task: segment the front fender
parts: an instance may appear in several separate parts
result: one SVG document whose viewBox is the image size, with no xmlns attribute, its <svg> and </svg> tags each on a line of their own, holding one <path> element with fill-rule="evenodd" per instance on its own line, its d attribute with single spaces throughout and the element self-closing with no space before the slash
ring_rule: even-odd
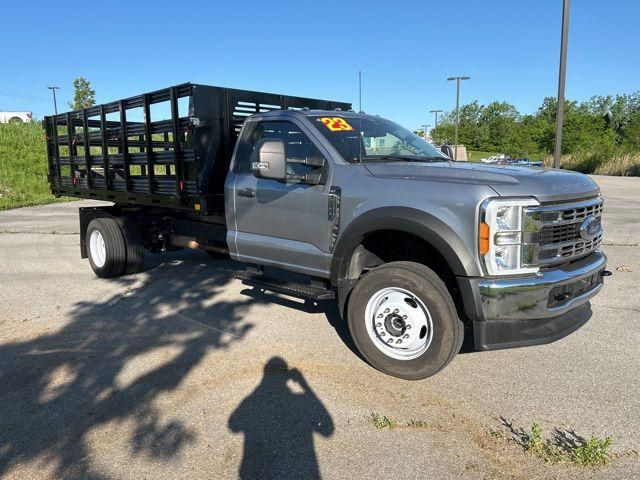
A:
<svg viewBox="0 0 640 480">
<path fill-rule="evenodd" d="M 338 285 L 347 278 L 350 259 L 355 249 L 362 241 L 367 233 L 382 230 L 396 230 L 412 234 L 426 241 L 438 251 L 447 262 L 456 276 L 474 277 L 481 275 L 474 253 L 470 251 L 463 241 L 454 230 L 441 220 L 429 213 L 409 207 L 382 207 L 365 212 L 352 221 L 340 236 L 335 248 L 331 265 L 331 284 Z"/>
</svg>

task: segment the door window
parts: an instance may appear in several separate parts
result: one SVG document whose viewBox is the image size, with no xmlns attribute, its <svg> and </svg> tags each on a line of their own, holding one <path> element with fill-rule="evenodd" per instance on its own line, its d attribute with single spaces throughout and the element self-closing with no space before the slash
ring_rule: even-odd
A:
<svg viewBox="0 0 640 480">
<path fill-rule="evenodd" d="M 285 154 L 288 159 L 323 158 L 324 157 L 317 147 L 301 129 L 293 123 L 285 121 L 263 121 L 261 122 L 252 122 L 247 125 L 242 137 L 239 141 L 234 169 L 235 173 L 251 173 L 252 162 L 257 161 L 257 151 L 256 146 L 261 139 L 277 139 L 285 142 Z M 305 174 L 317 168 L 313 166 L 296 163 L 287 163 L 288 174 Z"/>
</svg>

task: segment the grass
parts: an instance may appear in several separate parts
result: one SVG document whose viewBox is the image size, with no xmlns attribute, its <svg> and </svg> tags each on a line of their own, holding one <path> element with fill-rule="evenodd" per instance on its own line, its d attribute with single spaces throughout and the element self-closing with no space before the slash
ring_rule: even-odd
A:
<svg viewBox="0 0 640 480">
<path fill-rule="evenodd" d="M 391 429 L 397 427 L 398 423 L 396 420 L 388 418 L 388 417 L 381 415 L 377 413 L 372 413 L 369 418 L 369 419 L 377 430 L 381 430 L 386 428 Z"/>
<path fill-rule="evenodd" d="M 570 154 L 562 155 L 560 163 L 562 168 L 577 171 L 582 173 L 618 176 L 640 176 L 640 153 L 621 153 L 608 157 L 596 151 L 576 154 Z M 553 166 L 553 156 L 547 156 L 544 161 L 545 166 Z"/>
<path fill-rule="evenodd" d="M 557 435 L 554 440 L 544 439 L 541 426 L 537 423 L 533 423 L 530 433 L 525 435 L 522 444 L 525 450 L 534 454 L 548 463 L 564 463 L 568 462 L 584 467 L 594 467 L 608 464 L 611 460 L 610 448 L 612 443 L 612 437 L 608 436 L 603 439 L 593 436 L 588 439 L 584 439 L 576 436 L 569 441 L 562 435 Z"/>
<path fill-rule="evenodd" d="M 609 435 L 604 439 L 600 439 L 592 435 L 592 437 L 577 447 L 573 451 L 573 461 L 579 465 L 586 466 L 603 465 L 609 463 L 610 459 L 609 449 L 613 440 Z"/>
<path fill-rule="evenodd" d="M 372 413 L 367 419 L 373 424 L 376 429 L 381 430 L 385 429 L 404 428 L 412 428 L 416 429 L 427 428 L 427 423 L 421 420 L 417 420 L 413 419 L 407 422 L 402 424 L 396 420 L 386 416 L 376 413 Z"/>
<path fill-rule="evenodd" d="M 531 428 L 531 432 L 528 437 L 524 442 L 524 447 L 526 451 L 530 452 L 549 463 L 560 463 L 563 459 L 562 451 L 558 446 L 543 438 L 542 433 L 542 429 L 540 425 L 534 422 Z"/>
<path fill-rule="evenodd" d="M 409 421 L 406 426 L 410 428 L 426 428 L 427 426 L 426 422 L 419 420 L 413 420 L 413 419 Z"/>
<path fill-rule="evenodd" d="M 50 194 L 47 179 L 47 163 L 44 131 L 39 123 L 34 122 L 24 124 L 20 123 L 0 124 L 0 210 L 61 201 Z"/>
</svg>

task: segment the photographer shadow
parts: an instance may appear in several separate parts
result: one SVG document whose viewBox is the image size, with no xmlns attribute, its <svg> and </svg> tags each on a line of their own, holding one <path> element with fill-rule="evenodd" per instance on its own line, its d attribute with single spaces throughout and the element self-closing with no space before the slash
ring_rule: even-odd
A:
<svg viewBox="0 0 640 480">
<path fill-rule="evenodd" d="M 279 357 L 272 357 L 265 366 L 262 381 L 251 394 L 244 399 L 229 418 L 228 427 L 233 432 L 242 432 L 244 436 L 244 444 L 243 457 L 239 472 L 239 478 L 321 478 L 313 440 L 314 432 L 328 438 L 334 431 L 334 425 L 330 414 L 308 384 L 299 370 L 289 368 L 285 360 Z"/>
</svg>

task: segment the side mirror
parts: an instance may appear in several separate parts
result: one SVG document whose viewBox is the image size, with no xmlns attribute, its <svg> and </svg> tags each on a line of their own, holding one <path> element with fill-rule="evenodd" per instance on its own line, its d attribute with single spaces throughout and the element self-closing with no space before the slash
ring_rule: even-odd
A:
<svg viewBox="0 0 640 480">
<path fill-rule="evenodd" d="M 442 145 L 440 148 L 441 152 L 451 159 L 455 158 L 454 157 L 454 153 L 453 148 L 449 145 Z"/>
<path fill-rule="evenodd" d="M 258 161 L 253 163 L 252 166 L 254 176 L 263 178 L 279 180 L 286 180 L 287 176 L 286 164 L 285 145 L 284 141 L 275 139 L 262 139 L 257 146 L 257 157 Z"/>
</svg>

